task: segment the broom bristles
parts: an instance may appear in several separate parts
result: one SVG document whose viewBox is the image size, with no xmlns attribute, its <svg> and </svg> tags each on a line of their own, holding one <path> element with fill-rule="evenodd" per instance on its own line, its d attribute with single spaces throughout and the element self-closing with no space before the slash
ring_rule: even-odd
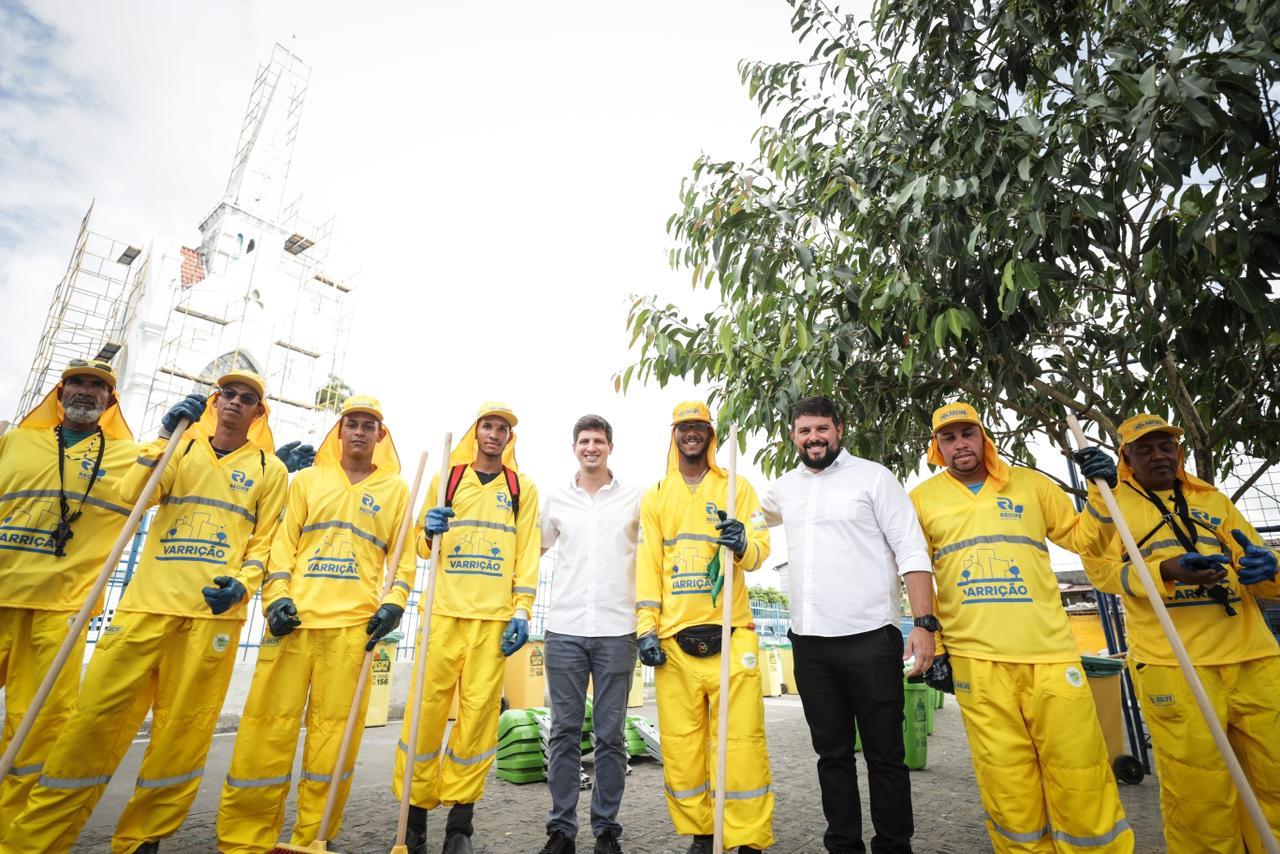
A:
<svg viewBox="0 0 1280 854">
<path fill-rule="evenodd" d="M 300 846 L 282 842 L 278 842 L 267 854 L 300 854 L 313 854 L 313 852 L 329 852 L 328 846 L 321 843 L 314 843 L 311 845 Z"/>
</svg>

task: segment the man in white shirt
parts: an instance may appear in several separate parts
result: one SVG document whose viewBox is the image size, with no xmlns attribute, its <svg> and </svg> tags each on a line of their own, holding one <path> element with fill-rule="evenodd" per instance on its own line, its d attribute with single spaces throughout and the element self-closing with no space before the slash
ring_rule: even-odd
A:
<svg viewBox="0 0 1280 854">
<path fill-rule="evenodd" d="M 611 425 L 599 415 L 585 415 L 575 423 L 573 450 L 580 467 L 572 482 L 550 493 L 542 513 L 543 550 L 558 546 L 547 625 L 545 663 L 552 715 L 552 730 L 548 761 L 548 782 L 553 801 L 546 822 L 548 840 L 541 854 L 573 854 L 578 826 L 576 810 L 580 786 L 581 755 L 580 746 L 587 682 L 592 679 L 596 777 L 592 795 L 591 824 L 596 840 L 594 854 L 621 854 L 617 817 L 623 793 L 627 759 L 624 737 L 626 706 L 636 659 L 635 564 L 641 488 L 620 482 L 607 467 L 613 447 Z"/>
<path fill-rule="evenodd" d="M 841 450 L 842 422 L 832 402 L 823 396 L 801 400 L 792 412 L 792 437 L 803 463 L 774 483 L 762 504 L 768 525 L 785 524 L 789 557 L 790 599 L 796 682 L 816 753 L 823 808 L 829 826 L 823 840 L 830 854 L 865 852 L 854 750 L 856 725 L 868 766 L 874 854 L 908 853 L 914 827 L 902 732 L 904 699 L 902 660 L 916 658 L 909 675 L 918 676 L 930 666 L 934 655 L 932 566 L 917 516 L 905 490 L 889 469 Z M 904 647 L 900 626 L 900 583 L 905 585 L 916 624 Z"/>
</svg>

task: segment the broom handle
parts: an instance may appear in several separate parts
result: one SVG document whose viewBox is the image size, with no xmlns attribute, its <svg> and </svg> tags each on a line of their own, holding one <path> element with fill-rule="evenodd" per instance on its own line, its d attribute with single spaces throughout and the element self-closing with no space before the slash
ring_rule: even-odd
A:
<svg viewBox="0 0 1280 854">
<path fill-rule="evenodd" d="M 0 780 L 8 774 L 41 709 L 74 648 L 80 643 L 79 639 L 110 577 L 115 570 L 144 513 L 164 471 L 175 451 L 189 422 L 187 419 L 179 419 L 154 469 L 146 481 L 87 598 L 75 618 L 53 661 L 3 755 L 0 759 Z"/>
<path fill-rule="evenodd" d="M 340 788 L 341 775 L 359 718 L 359 713 L 374 656 L 374 651 L 367 651 L 364 656 L 335 764 L 328 787 L 325 805 L 315 845 L 321 851 L 326 851 L 330 824 L 335 812 Z M 415 476 L 399 531 L 399 535 L 388 564 L 382 595 L 384 599 L 390 592 L 394 584 L 406 543 L 411 538 L 416 509 L 416 501 L 429 455 L 424 451 L 420 456 Z"/>
<path fill-rule="evenodd" d="M 410 727 L 406 742 L 407 746 L 396 838 L 396 846 L 405 846 L 414 769 L 418 730 L 420 725 L 422 694 L 424 689 L 428 646 L 437 568 L 443 534 L 433 536 L 423 600 L 423 615 L 420 623 L 413 683 L 409 697 L 410 715 Z M 452 446 L 452 434 L 446 432 L 443 443 L 435 507 L 442 506 L 445 501 L 450 469 L 450 458 Z"/>
<path fill-rule="evenodd" d="M 1138 572 L 1149 602 L 1156 616 L 1188 683 L 1200 712 L 1236 786 L 1240 796 L 1269 854 L 1280 854 L 1280 848 L 1255 795 L 1217 717 L 1209 698 L 1170 617 L 1160 594 L 1161 590 L 1137 545 L 1109 486 L 1104 480 L 1096 479 L 1092 482 L 1097 486 L 1133 566 Z M 1079 449 L 1092 446 L 1074 415 L 1068 415 L 1067 422 Z"/>
<path fill-rule="evenodd" d="M 717 775 L 715 792 L 713 854 L 723 854 L 727 767 L 727 736 L 730 686 L 731 642 L 734 587 L 734 553 L 727 547 L 720 547 L 721 570 L 724 583 L 721 591 L 722 599 L 720 670 L 717 741 Z M 727 437 L 728 451 L 728 482 L 727 513 L 730 518 L 736 518 L 736 506 L 737 428 L 731 425 Z"/>
</svg>

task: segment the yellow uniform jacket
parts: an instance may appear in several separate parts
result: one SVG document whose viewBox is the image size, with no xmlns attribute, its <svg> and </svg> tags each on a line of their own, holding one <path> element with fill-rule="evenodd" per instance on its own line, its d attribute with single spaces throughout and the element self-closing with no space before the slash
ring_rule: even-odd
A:
<svg viewBox="0 0 1280 854">
<path fill-rule="evenodd" d="M 727 507 L 728 477 L 713 467 L 692 492 L 678 471 L 673 471 L 646 492 L 641 502 L 639 540 L 637 550 L 637 633 L 641 635 L 656 631 L 660 638 L 670 637 L 690 626 L 721 623 L 721 605 L 712 603 L 712 583 L 707 567 L 721 548 L 713 542 L 719 535 L 717 510 Z M 737 480 L 736 506 L 730 515 L 745 522 L 749 544 L 742 559 L 734 561 L 736 570 L 751 571 L 759 568 L 770 553 L 770 538 L 758 497 L 750 484 L 743 477 Z M 732 626 L 743 627 L 753 624 L 746 586 L 740 573 L 734 577 Z"/>
<path fill-rule="evenodd" d="M 1165 580 L 1160 594 L 1192 661 L 1198 665 L 1221 665 L 1275 656 L 1280 652 L 1254 598 L 1280 596 L 1280 584 L 1275 581 L 1246 586 L 1239 582 L 1236 565 L 1243 553 L 1230 532 L 1239 528 L 1254 544 L 1264 542 L 1227 497 L 1217 489 L 1182 485 L 1190 515 L 1208 527 L 1196 525 L 1197 551 L 1203 555 L 1226 554 L 1233 562 L 1223 583 L 1229 590 L 1229 600 L 1237 616 L 1229 616 L 1221 605 L 1201 593 L 1199 587 Z M 1148 600 L 1148 594 L 1112 525 L 1098 526 L 1090 551 L 1082 556 L 1089 579 L 1101 590 L 1123 596 L 1131 658 L 1140 663 L 1176 666 L 1176 660 Z M 1165 559 L 1182 555 L 1186 551 L 1155 506 L 1143 495 L 1137 482 L 1124 477 L 1114 492 L 1118 505 L 1157 583 L 1161 583 L 1159 564 Z M 1155 493 L 1168 509 L 1174 507 L 1173 491 Z"/>
<path fill-rule="evenodd" d="M 1052 568 L 1046 539 L 1072 551 L 1080 551 L 1081 521 L 1066 493 L 1042 474 L 1025 468 L 1009 468 L 1005 485 L 990 477 L 976 494 L 945 470 L 915 487 L 909 494 L 918 514 L 933 561 L 939 619 L 948 653 L 999 662 L 1046 663 L 1078 661 L 1079 657 Z"/>
<path fill-rule="evenodd" d="M 393 587 L 386 598 L 382 597 L 387 561 L 394 550 L 408 500 L 408 488 L 397 474 L 378 471 L 354 485 L 339 465 L 319 465 L 298 473 L 288 488 L 284 518 L 275 535 L 271 553 L 270 569 L 263 592 L 263 608 L 282 597 L 292 598 L 305 628 L 332 628 L 362 625 L 384 601 L 404 608 L 412 588 L 416 566 L 415 549 L 404 548 Z"/>
<path fill-rule="evenodd" d="M 150 500 L 160 505 L 152 520 L 143 552 L 117 610 L 211 619 L 245 620 L 247 602 L 262 581 L 273 536 L 283 508 L 288 473 L 279 459 L 248 442 L 219 460 L 207 438 L 182 438 Z M 238 579 L 247 589 L 247 598 L 221 615 L 211 614 L 200 590 L 221 574 Z M 143 446 L 135 466 L 126 474 L 120 490 L 127 501 L 135 501 L 162 454 L 167 440 L 161 439 Z"/>
<path fill-rule="evenodd" d="M 505 477 L 500 473 L 487 484 L 482 484 L 471 466 L 466 467 L 451 504 L 456 515 L 449 520 L 450 529 L 443 533 L 432 612 L 459 618 L 508 621 L 519 608 L 530 614 L 536 594 L 541 545 L 538 496 L 535 484 L 528 476 L 518 473 L 520 513 L 516 519 Z M 423 528 L 426 511 L 436 506 L 438 475 L 433 478 L 417 523 L 418 553 L 425 558 L 430 556 L 430 545 Z"/>
<path fill-rule="evenodd" d="M 95 481 L 94 467 L 101 438 L 94 434 L 64 451 L 63 484 L 70 511 L 83 513 L 72 525 L 73 537 L 66 543 L 64 557 L 55 557 L 51 536 L 60 519 L 58 445 L 55 428 L 14 428 L 0 438 L 0 606 L 48 610 L 78 610 L 82 605 L 133 507 L 120 496 L 120 483 L 138 455 L 138 445 L 131 440 L 107 438 Z M 81 507 L 81 499 L 91 482 L 92 486 Z"/>
</svg>

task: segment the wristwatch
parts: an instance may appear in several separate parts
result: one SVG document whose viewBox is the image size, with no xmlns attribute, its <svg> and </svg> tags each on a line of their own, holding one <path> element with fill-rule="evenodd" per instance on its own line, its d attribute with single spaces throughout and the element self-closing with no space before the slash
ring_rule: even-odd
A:
<svg viewBox="0 0 1280 854">
<path fill-rule="evenodd" d="M 931 614 L 919 617 L 916 617 L 913 622 L 914 627 L 923 628 L 931 632 L 937 632 L 941 630 L 941 625 L 936 616 Z"/>
</svg>

